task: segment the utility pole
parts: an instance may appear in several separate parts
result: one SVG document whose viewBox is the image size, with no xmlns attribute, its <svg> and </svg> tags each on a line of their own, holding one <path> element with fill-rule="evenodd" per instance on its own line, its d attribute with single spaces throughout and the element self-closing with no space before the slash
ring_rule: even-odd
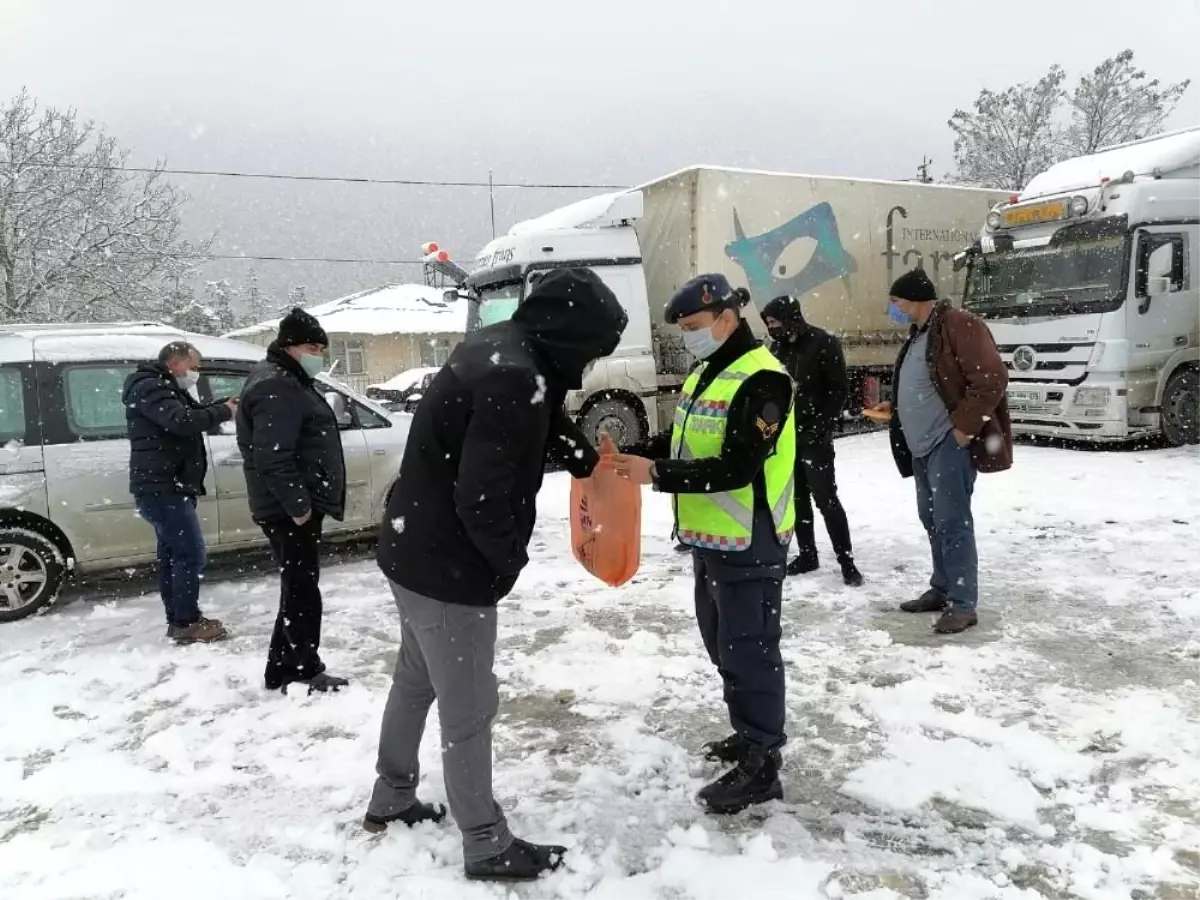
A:
<svg viewBox="0 0 1200 900">
<path fill-rule="evenodd" d="M 929 174 L 929 169 L 934 160 L 929 159 L 923 155 L 922 162 L 918 167 L 918 182 L 925 184 L 930 184 L 935 181 Z"/>
<path fill-rule="evenodd" d="M 489 201 L 491 224 L 492 238 L 495 239 L 496 235 L 494 201 L 493 178 L 493 171 L 489 169 L 488 183 L 489 187 Z"/>
</svg>

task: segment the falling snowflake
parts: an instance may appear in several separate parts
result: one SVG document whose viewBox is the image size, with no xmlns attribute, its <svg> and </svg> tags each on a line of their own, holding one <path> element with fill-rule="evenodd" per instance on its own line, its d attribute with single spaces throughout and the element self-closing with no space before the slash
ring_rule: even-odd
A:
<svg viewBox="0 0 1200 900">
<path fill-rule="evenodd" d="M 396 517 L 391 520 L 391 525 L 394 531 L 398 534 L 403 534 L 405 527 L 405 517 Z"/>
<path fill-rule="evenodd" d="M 531 400 L 531 404 L 536 405 L 544 402 L 546 394 L 546 383 L 545 378 L 540 374 L 536 374 L 537 389 Z"/>
<path fill-rule="evenodd" d="M 489 357 L 490 362 L 494 365 L 499 365 L 501 358 L 499 352 L 495 352 Z"/>
</svg>

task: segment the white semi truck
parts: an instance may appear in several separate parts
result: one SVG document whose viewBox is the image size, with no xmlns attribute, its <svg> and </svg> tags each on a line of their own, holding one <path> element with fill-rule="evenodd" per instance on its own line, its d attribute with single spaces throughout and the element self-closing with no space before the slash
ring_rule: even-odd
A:
<svg viewBox="0 0 1200 900">
<path fill-rule="evenodd" d="M 954 263 L 966 269 L 964 307 L 986 319 L 1010 371 L 1008 396 L 1015 432 L 1088 441 L 1126 441 L 1160 435 L 1174 446 L 1200 441 L 1197 413 L 1200 383 L 1200 127 L 1113 147 L 1057 164 L 1033 179 L 1023 191 L 989 212 L 978 242 Z"/>
<path fill-rule="evenodd" d="M 977 232 L 979 220 L 1005 193 L 918 183 L 873 181 L 699 167 L 678 172 L 634 189 L 591 198 L 517 225 L 485 246 L 460 286 L 469 300 L 468 331 L 510 317 L 534 281 L 553 268 L 574 265 L 590 266 L 614 292 L 629 313 L 629 325 L 617 350 L 594 367 L 581 389 L 568 396 L 567 406 L 590 436 L 606 429 L 623 443 L 668 426 L 676 395 L 691 366 L 676 328 L 663 324 L 663 308 L 676 289 L 698 273 L 721 272 L 736 286 L 747 287 L 759 308 L 783 293 L 801 298 L 807 319 L 841 337 L 854 390 L 848 405 L 855 410 L 878 401 L 890 381 L 891 366 L 906 329 L 889 319 L 887 288 L 905 270 L 922 265 L 948 297 L 961 294 L 960 274 L 953 271 L 952 258 Z M 750 310 L 749 321 L 759 334 L 764 332 L 760 317 Z"/>
</svg>

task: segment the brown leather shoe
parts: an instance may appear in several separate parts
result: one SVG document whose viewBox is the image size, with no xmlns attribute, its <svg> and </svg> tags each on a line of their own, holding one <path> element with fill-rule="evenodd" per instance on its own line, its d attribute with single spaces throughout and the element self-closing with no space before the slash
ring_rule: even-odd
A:
<svg viewBox="0 0 1200 900">
<path fill-rule="evenodd" d="M 918 598 L 900 604 L 899 610 L 910 613 L 923 613 L 944 611 L 949 605 L 949 599 L 939 591 L 931 588 Z"/>
<path fill-rule="evenodd" d="M 219 620 L 207 619 L 202 617 L 190 625 L 184 627 L 172 626 L 168 628 L 168 637 L 180 644 L 201 643 L 210 643 L 226 639 L 229 635 L 228 631 Z"/>
<path fill-rule="evenodd" d="M 977 614 L 973 611 L 950 609 L 943 613 L 933 627 L 935 632 L 941 634 L 958 634 L 978 624 Z"/>
</svg>

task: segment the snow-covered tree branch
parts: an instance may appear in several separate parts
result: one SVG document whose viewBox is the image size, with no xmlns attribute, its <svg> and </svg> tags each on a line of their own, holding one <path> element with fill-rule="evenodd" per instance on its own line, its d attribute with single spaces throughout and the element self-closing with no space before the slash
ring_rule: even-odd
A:
<svg viewBox="0 0 1200 900">
<path fill-rule="evenodd" d="M 998 92 L 984 88 L 969 111 L 956 110 L 947 125 L 955 132 L 954 156 L 957 170 L 951 180 L 983 186 L 1019 190 L 1039 172 L 1055 162 L 1158 133 L 1189 87 L 1190 81 L 1164 85 L 1133 65 L 1133 51 L 1125 50 L 1083 75 L 1070 93 L 1064 89 L 1067 74 L 1057 64 L 1036 82 L 1019 84 Z"/>
<path fill-rule="evenodd" d="M 167 181 L 160 170 L 139 174 L 122 171 L 129 154 L 91 121 L 81 121 L 73 110 L 43 109 L 24 91 L 0 110 L 0 321 L 78 321 L 149 316 L 159 318 L 174 307 L 210 242 L 194 245 L 182 239 L 180 211 L 187 197 Z"/>
</svg>

